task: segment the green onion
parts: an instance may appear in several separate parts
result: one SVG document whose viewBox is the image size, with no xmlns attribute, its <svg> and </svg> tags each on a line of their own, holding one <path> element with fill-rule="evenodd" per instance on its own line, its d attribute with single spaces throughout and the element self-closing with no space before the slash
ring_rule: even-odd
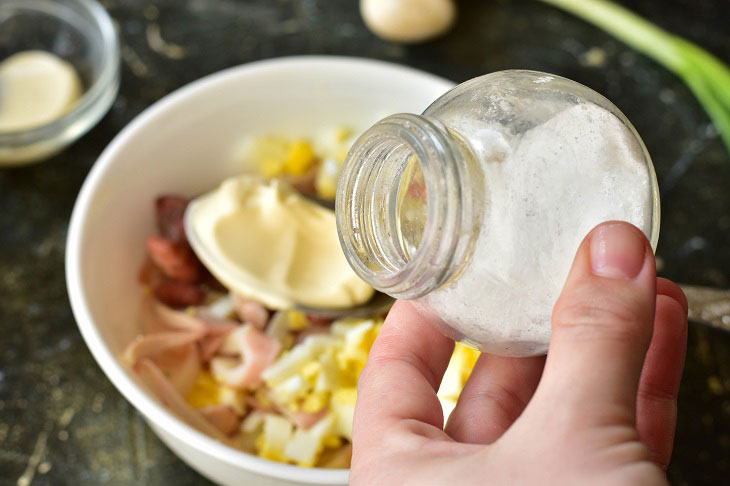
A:
<svg viewBox="0 0 730 486">
<path fill-rule="evenodd" d="M 546 3 L 558 7 L 579 17 L 601 28 L 635 49 L 650 57 L 680 77 L 692 92 L 708 114 L 730 153 L 730 68 L 715 56 L 696 45 L 664 30 L 621 6 L 607 0 L 540 0 Z"/>
</svg>

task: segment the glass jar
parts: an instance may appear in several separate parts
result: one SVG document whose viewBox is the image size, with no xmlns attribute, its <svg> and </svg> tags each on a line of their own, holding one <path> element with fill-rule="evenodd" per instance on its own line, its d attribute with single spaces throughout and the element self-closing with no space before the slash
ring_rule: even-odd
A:
<svg viewBox="0 0 730 486">
<path fill-rule="evenodd" d="M 581 240 L 595 225 L 608 220 L 625 220 L 641 228 L 655 249 L 659 230 L 659 195 L 655 172 L 647 150 L 630 122 L 610 101 L 586 87 L 565 78 L 532 71 L 501 71 L 464 82 L 439 98 L 422 115 L 396 114 L 379 121 L 357 140 L 345 161 L 338 187 L 336 205 L 338 231 L 345 255 L 356 273 L 375 288 L 396 298 L 412 300 L 426 321 L 436 324 L 447 336 L 494 355 L 523 356 L 545 353 L 549 342 L 551 314 Z"/>
</svg>

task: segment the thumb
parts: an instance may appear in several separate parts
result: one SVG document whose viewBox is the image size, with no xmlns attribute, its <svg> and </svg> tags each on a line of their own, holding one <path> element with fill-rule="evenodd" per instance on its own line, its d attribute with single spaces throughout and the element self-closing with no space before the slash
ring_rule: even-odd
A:
<svg viewBox="0 0 730 486">
<path fill-rule="evenodd" d="M 638 385 L 643 363 L 652 335 L 656 297 L 656 276 L 654 255 L 646 238 L 636 227 L 624 222 L 608 222 L 595 227 L 581 244 L 562 293 L 555 306 L 552 321 L 552 336 L 544 373 L 539 392 L 550 395 L 550 402 L 574 410 L 580 410 L 581 416 L 595 420 L 605 420 L 607 413 L 614 419 L 634 420 Z M 614 416 L 618 411 L 623 417 Z"/>
</svg>

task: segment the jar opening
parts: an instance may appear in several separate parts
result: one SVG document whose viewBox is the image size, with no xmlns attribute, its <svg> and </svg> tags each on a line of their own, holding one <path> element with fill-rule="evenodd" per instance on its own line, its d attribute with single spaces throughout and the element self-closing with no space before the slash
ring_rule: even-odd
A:
<svg viewBox="0 0 730 486">
<path fill-rule="evenodd" d="M 339 181 L 336 205 L 338 232 L 345 255 L 356 273 L 375 288 L 399 298 L 417 298 L 440 286 L 450 278 L 463 260 L 464 240 L 470 240 L 473 214 L 471 192 L 466 189 L 468 176 L 464 157 L 447 130 L 435 122 L 421 116 L 401 114 L 384 119 L 365 132 L 354 145 L 346 161 Z"/>
<path fill-rule="evenodd" d="M 400 179 L 397 192 L 395 214 L 396 219 L 395 223 L 399 244 L 406 260 L 410 260 L 415 256 L 423 238 L 427 217 L 427 187 L 421 166 L 416 157 L 412 156 L 407 163 Z"/>
</svg>

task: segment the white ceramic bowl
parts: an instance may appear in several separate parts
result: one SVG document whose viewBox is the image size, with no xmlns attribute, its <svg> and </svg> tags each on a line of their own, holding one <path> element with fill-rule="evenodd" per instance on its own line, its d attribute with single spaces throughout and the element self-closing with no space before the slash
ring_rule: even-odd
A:
<svg viewBox="0 0 730 486">
<path fill-rule="evenodd" d="M 154 232 L 153 200 L 162 193 L 176 193 L 192 196 L 213 188 L 223 179 L 245 169 L 236 155 L 241 139 L 250 134 L 277 133 L 307 136 L 322 128 L 344 125 L 363 129 L 387 114 L 398 112 L 419 113 L 453 85 L 448 81 L 416 70 L 370 60 L 330 57 L 302 57 L 267 60 L 229 69 L 194 82 L 159 101 L 131 122 L 103 152 L 83 185 L 71 218 L 66 257 L 67 282 L 73 311 L 82 334 L 95 359 L 115 386 L 146 418 L 153 430 L 180 458 L 209 479 L 225 485 L 346 484 L 348 475 L 346 470 L 307 469 L 269 461 L 232 449 L 190 427 L 166 409 L 120 361 L 119 354 L 138 332 L 139 288 L 136 275 L 144 257 L 144 238 Z"/>
</svg>

